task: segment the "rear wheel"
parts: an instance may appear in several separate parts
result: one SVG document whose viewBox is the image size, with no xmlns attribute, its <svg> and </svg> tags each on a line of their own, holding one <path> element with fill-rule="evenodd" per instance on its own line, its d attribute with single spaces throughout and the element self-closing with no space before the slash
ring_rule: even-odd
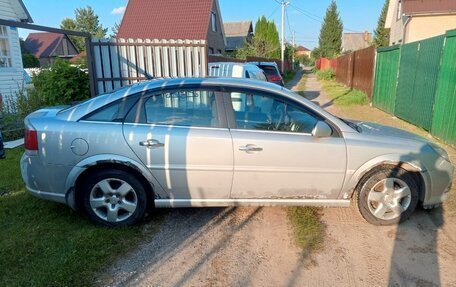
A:
<svg viewBox="0 0 456 287">
<path fill-rule="evenodd" d="M 83 189 L 83 205 L 86 212 L 90 219 L 96 223 L 107 226 L 122 226 L 133 225 L 143 218 L 145 214 L 147 205 L 147 196 L 143 185 L 136 177 L 124 171 L 111 169 L 97 172 L 89 177 L 85 182 Z"/>
<path fill-rule="evenodd" d="M 402 222 L 409 218 L 415 209 L 419 199 L 418 187 L 414 177 L 410 173 L 402 169 L 398 168 L 396 169 L 382 169 L 373 172 L 364 177 L 356 193 L 355 203 L 357 204 L 359 211 L 365 220 L 374 225 L 390 225 Z"/>
</svg>

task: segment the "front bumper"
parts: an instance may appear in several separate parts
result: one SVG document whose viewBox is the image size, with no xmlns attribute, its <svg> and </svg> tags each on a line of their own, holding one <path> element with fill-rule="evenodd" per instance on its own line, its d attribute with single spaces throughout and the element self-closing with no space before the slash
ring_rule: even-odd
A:
<svg viewBox="0 0 456 287">
<path fill-rule="evenodd" d="M 429 206 L 439 204 L 446 200 L 450 191 L 451 190 L 454 172 L 454 166 L 449 162 L 441 157 L 436 163 L 434 168 L 423 173 L 422 174 L 425 180 L 426 188 L 426 194 L 423 203 L 424 206 Z"/>
</svg>

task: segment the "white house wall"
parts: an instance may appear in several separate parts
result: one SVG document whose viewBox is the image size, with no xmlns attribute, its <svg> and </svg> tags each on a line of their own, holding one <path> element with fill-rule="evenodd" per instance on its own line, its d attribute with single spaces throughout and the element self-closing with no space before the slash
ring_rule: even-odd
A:
<svg viewBox="0 0 456 287">
<path fill-rule="evenodd" d="M 8 31 L 11 55 L 12 57 L 12 68 L 0 68 L 0 93 L 2 94 L 4 101 L 11 96 L 15 96 L 21 88 L 23 84 L 23 66 L 20 46 L 19 37 L 18 33 L 17 28 L 8 27 Z M 18 21 L 19 19 L 14 10 L 11 6 L 8 0 L 0 0 L 0 17 L 1 19 Z"/>
</svg>

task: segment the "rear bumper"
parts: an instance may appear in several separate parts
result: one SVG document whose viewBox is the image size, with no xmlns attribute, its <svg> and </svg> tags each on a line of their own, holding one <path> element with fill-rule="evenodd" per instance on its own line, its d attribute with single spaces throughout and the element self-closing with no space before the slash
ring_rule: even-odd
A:
<svg viewBox="0 0 456 287">
<path fill-rule="evenodd" d="M 21 175 L 26 187 L 27 191 L 31 193 L 32 195 L 42 199 L 48 200 L 65 204 L 67 204 L 66 195 L 63 191 L 63 193 L 54 192 L 40 188 L 41 185 L 48 186 L 53 186 L 48 184 L 43 184 L 43 182 L 49 182 L 52 178 L 52 171 L 48 171 L 37 162 L 33 162 L 37 159 L 24 153 L 21 159 L 20 163 Z M 47 178 L 46 174 L 50 174 Z"/>
</svg>

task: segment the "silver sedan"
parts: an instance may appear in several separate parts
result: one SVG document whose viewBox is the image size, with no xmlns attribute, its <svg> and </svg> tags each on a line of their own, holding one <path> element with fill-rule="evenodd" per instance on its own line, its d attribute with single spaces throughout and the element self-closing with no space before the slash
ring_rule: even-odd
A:
<svg viewBox="0 0 456 287">
<path fill-rule="evenodd" d="M 286 89 L 270 83 L 241 79 L 192 78 L 188 79 L 163 79 L 144 82 L 123 88 L 112 93 L 99 96 L 73 107 L 42 109 L 26 117 L 25 153 L 21 161 L 22 175 L 28 190 L 37 197 L 66 204 L 75 209 L 83 209 L 94 222 L 109 226 L 130 225 L 139 221 L 150 208 L 276 205 L 348 207 L 351 202 L 357 205 L 362 216 L 372 224 L 385 225 L 398 223 L 408 218 L 419 203 L 428 208 L 439 205 L 448 195 L 453 174 L 453 167 L 445 150 L 415 135 L 396 129 L 371 123 L 349 121 L 335 117 L 306 99 Z"/>
</svg>

